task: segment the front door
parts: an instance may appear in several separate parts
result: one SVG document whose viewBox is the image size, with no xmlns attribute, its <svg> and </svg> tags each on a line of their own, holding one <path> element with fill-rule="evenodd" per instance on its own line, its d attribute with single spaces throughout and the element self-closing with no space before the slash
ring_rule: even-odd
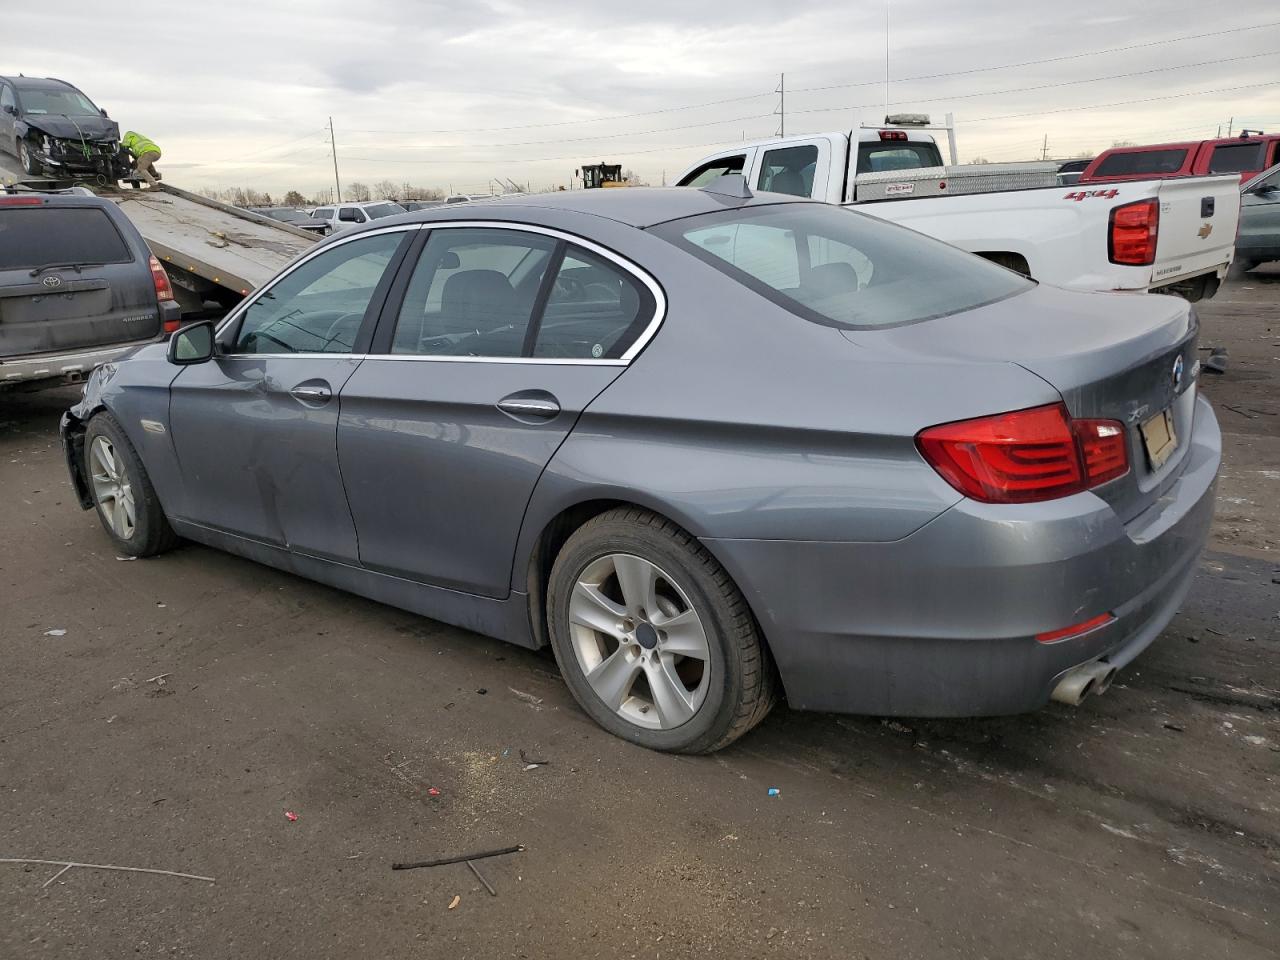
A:
<svg viewBox="0 0 1280 960">
<path fill-rule="evenodd" d="M 1264 261 L 1280 255 L 1280 168 L 1266 178 L 1255 184 L 1249 192 L 1242 194 L 1242 205 L 1237 242 L 1237 259 Z"/>
<path fill-rule="evenodd" d="M 339 459 L 358 533 L 361 562 L 372 570 L 500 599 L 509 593 L 514 551 L 523 515 L 540 474 L 587 405 L 620 374 L 657 314 L 659 292 L 647 279 L 609 253 L 532 227 L 437 227 L 430 232 L 411 272 L 406 267 L 382 315 L 371 353 L 342 389 L 338 441 Z"/>
<path fill-rule="evenodd" d="M 354 562 L 358 555 L 354 528 L 337 463 L 336 438 L 340 392 L 360 363 L 359 354 L 392 276 L 398 250 L 412 231 L 404 229 L 353 238 L 327 247 L 302 262 L 256 296 L 219 334 L 219 353 L 211 362 L 185 367 L 171 386 L 171 429 L 183 479 L 183 503 L 174 512 L 192 522 L 311 555 Z"/>
</svg>

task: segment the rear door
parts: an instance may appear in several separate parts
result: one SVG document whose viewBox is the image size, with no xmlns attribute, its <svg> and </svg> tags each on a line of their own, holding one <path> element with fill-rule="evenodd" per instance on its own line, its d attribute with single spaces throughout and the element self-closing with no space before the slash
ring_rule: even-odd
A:
<svg viewBox="0 0 1280 960">
<path fill-rule="evenodd" d="M 0 198 L 0 357 L 63 352 L 153 338 L 160 333 L 161 318 L 149 267 L 106 210 L 94 205 L 56 203 L 45 197 L 16 196 Z"/>
<path fill-rule="evenodd" d="M 408 226 L 357 235 L 334 243 L 303 259 L 249 300 L 218 333 L 219 351 L 210 362 L 185 367 L 170 387 L 171 433 L 183 480 L 182 501 L 170 507 L 182 519 L 303 554 L 348 562 L 357 561 L 355 531 L 337 464 L 336 437 L 339 392 L 360 363 L 378 308 L 388 289 L 403 248 L 416 229 Z"/>
<path fill-rule="evenodd" d="M 368 568 L 410 579 L 498 599 L 509 594 L 516 538 L 537 479 L 586 406 L 621 373 L 651 331 L 662 311 L 662 293 L 654 282 L 611 252 L 543 228 L 486 222 L 434 226 L 401 273 L 378 328 L 371 353 L 342 389 L 337 451 L 359 540 L 361 562 Z"/>
</svg>

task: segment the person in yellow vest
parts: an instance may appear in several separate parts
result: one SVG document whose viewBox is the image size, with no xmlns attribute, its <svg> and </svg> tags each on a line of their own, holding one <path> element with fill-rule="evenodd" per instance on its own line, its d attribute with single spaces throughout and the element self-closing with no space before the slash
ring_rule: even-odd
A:
<svg viewBox="0 0 1280 960">
<path fill-rule="evenodd" d="M 160 159 L 161 151 L 155 143 L 147 138 L 133 131 L 127 131 L 121 139 L 121 144 L 128 152 L 132 158 L 135 166 L 132 177 L 146 180 L 148 184 L 153 185 L 160 179 L 160 175 L 154 168 L 154 163 Z"/>
</svg>

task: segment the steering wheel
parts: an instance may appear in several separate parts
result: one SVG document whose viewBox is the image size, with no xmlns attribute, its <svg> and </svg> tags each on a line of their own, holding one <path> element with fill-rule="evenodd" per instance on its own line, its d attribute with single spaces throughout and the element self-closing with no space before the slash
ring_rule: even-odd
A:
<svg viewBox="0 0 1280 960">
<path fill-rule="evenodd" d="M 352 312 L 339 316 L 330 326 L 326 332 L 325 339 L 325 346 L 337 342 L 341 342 L 343 346 L 350 348 L 354 346 L 354 342 L 348 343 L 337 341 L 337 335 L 343 324 L 355 317 L 356 329 L 358 332 L 360 323 L 363 319 L 363 312 L 358 313 Z"/>
<path fill-rule="evenodd" d="M 569 301 L 582 301 L 587 299 L 586 289 L 583 283 L 575 278 L 561 275 L 556 278 L 554 286 L 557 299 Z"/>
<path fill-rule="evenodd" d="M 259 340 L 265 340 L 275 344 L 282 348 L 285 352 L 292 353 L 298 352 L 293 346 L 261 330 L 251 333 L 250 337 L 255 343 Z"/>
</svg>

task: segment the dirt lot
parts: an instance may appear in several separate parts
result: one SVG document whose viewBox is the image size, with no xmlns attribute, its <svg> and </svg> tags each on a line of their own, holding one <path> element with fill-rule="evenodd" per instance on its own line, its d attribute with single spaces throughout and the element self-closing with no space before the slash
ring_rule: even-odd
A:
<svg viewBox="0 0 1280 960">
<path fill-rule="evenodd" d="M 1280 272 L 1230 285 L 1202 310 L 1205 343 L 1229 347 L 1229 373 L 1205 382 L 1227 436 L 1217 527 L 1191 598 L 1163 637 L 1101 698 L 1024 717 L 979 721 L 901 722 L 777 711 L 757 732 L 715 758 L 662 757 L 609 738 L 577 711 L 550 660 L 193 546 L 153 561 L 121 562 L 92 515 L 76 509 L 65 479 L 55 424 L 74 391 L 0 397 L 0 739 L 0 856 L 179 870 L 217 881 L 75 868 L 49 884 L 60 867 L 0 863 L 0 957 L 612 957 L 759 956 L 835 958 L 1276 957 L 1280 948 L 1280 457 Z M 464 865 L 393 873 L 389 864 L 513 844 L 525 852 L 478 864 L 498 895 L 492 898 Z M 527 769 L 519 751 L 550 764 Z"/>
</svg>

